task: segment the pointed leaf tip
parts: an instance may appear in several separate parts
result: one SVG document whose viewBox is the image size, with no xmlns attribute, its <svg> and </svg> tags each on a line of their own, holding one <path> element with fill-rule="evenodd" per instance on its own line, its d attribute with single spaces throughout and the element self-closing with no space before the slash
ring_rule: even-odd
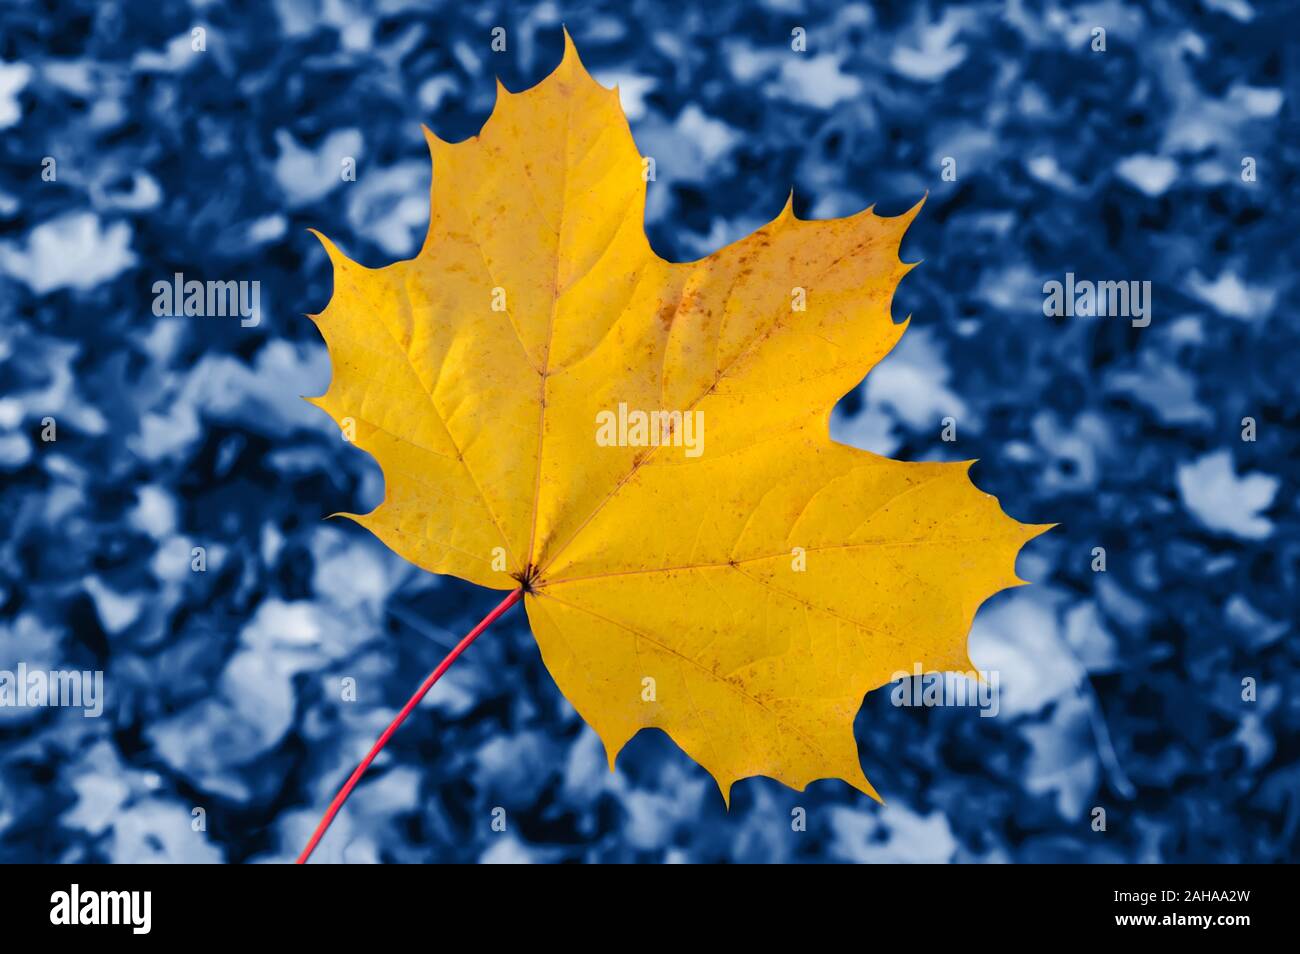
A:
<svg viewBox="0 0 1300 954">
<path fill-rule="evenodd" d="M 795 215 L 793 203 L 795 195 L 793 185 L 789 190 L 787 198 L 782 209 L 777 218 L 778 221 L 797 221 L 797 216 Z"/>
<path fill-rule="evenodd" d="M 900 235 L 905 232 L 918 215 L 928 199 L 929 194 L 928 190 L 913 206 L 896 216 L 889 216 L 881 217 L 888 221 L 898 223 L 898 228 Z"/>
<path fill-rule="evenodd" d="M 321 244 L 331 261 L 336 266 L 344 266 L 352 264 L 351 260 L 346 257 L 332 240 L 322 233 L 314 228 L 308 228 L 307 231 L 313 235 Z"/>
</svg>

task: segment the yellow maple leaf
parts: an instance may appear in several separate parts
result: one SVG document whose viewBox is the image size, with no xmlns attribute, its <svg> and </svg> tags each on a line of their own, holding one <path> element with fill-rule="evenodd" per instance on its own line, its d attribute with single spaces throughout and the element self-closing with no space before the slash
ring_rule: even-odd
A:
<svg viewBox="0 0 1300 954">
<path fill-rule="evenodd" d="M 427 133 L 433 164 L 430 226 L 418 257 L 375 270 L 357 265 L 322 237 L 334 266 L 335 294 L 317 321 L 334 362 L 330 390 L 315 400 L 382 465 L 387 496 L 371 514 L 351 515 L 397 553 L 423 568 L 499 589 L 524 588 L 527 613 L 546 665 L 566 697 L 603 738 L 610 764 L 636 731 L 658 726 L 713 775 L 726 799 L 735 780 L 765 774 L 795 788 L 833 776 L 875 796 L 860 762 L 852 726 L 865 694 L 906 670 L 973 670 L 965 643 L 975 611 L 987 597 L 1017 583 L 1013 561 L 1024 542 L 1044 529 L 1015 523 L 967 478 L 968 463 L 903 463 L 835 443 L 828 436 L 829 411 L 897 342 L 907 326 L 891 320 L 890 299 L 908 267 L 897 259 L 901 236 L 916 213 L 802 222 L 790 207 L 754 234 L 694 263 L 670 263 L 657 256 L 644 236 L 644 166 L 614 91 L 588 76 L 567 34 L 564 59 L 548 79 L 518 95 L 498 86 L 498 102 L 479 135 L 455 145 Z"/>
</svg>

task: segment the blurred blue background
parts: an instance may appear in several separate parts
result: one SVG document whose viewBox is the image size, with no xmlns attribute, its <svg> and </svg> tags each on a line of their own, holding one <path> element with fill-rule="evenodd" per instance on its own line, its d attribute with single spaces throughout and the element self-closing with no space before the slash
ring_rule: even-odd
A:
<svg viewBox="0 0 1300 954">
<path fill-rule="evenodd" d="M 1300 836 L 1300 667 L 1294 633 L 1300 585 L 1297 284 L 1300 123 L 1296 4 L 1225 0 L 1168 3 L 648 3 L 438 4 L 424 1 L 128 2 L 5 3 L 0 24 L 0 667 L 104 669 L 109 699 L 102 719 L 73 710 L 0 708 L 0 861 L 291 861 L 336 789 L 418 682 L 500 596 L 408 566 L 358 526 L 325 515 L 370 510 L 383 496 L 379 468 L 297 395 L 323 393 L 330 373 L 324 344 L 308 319 L 331 296 L 331 268 L 309 225 L 372 267 L 415 254 L 426 226 L 430 169 L 420 123 L 453 140 L 476 133 L 493 106 L 495 74 L 515 91 L 535 83 L 560 60 L 564 22 L 593 75 L 620 90 L 641 152 L 656 157 L 646 228 L 666 258 L 701 257 L 774 217 L 793 184 L 801 217 L 900 212 L 930 194 L 904 245 L 905 260 L 925 259 L 899 289 L 895 317 L 916 316 L 901 345 L 835 413 L 836 437 L 901 459 L 979 459 L 972 476 L 1018 520 L 1062 524 L 1025 549 L 1019 575 L 1037 583 L 990 599 L 971 634 L 974 661 L 1001 674 L 1001 710 L 894 708 L 887 688 L 868 696 L 857 724 L 864 766 L 887 808 L 829 780 L 798 794 L 764 778 L 737 783 L 728 813 L 711 779 L 660 733 L 642 732 L 608 772 L 599 742 L 555 689 L 517 608 L 469 650 L 394 739 L 317 851 L 319 861 L 1294 861 Z M 1152 322 L 1043 316 L 1043 284 L 1070 271 L 1082 278 L 1153 282 Z M 154 317 L 152 284 L 180 270 L 189 278 L 262 282 L 261 321 Z M 191 572 L 194 546 L 206 548 L 207 572 Z M 939 439 L 945 416 L 957 420 L 957 442 Z M 339 177 L 343 156 L 356 158 L 356 182 Z M 807 809 L 807 831 L 791 831 L 793 808 Z M 506 809 L 507 831 L 492 831 L 493 808 Z"/>
</svg>

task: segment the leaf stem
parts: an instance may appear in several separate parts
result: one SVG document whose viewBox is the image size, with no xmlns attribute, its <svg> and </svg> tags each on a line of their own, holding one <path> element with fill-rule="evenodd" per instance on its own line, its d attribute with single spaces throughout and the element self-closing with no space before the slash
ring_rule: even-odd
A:
<svg viewBox="0 0 1300 954">
<path fill-rule="evenodd" d="M 425 680 L 378 739 L 334 798 L 296 862 L 300 864 L 306 863 L 336 816 L 367 769 L 392 736 L 432 687 L 469 645 L 523 596 L 524 592 L 522 588 L 513 591 L 475 626 L 448 654 Z"/>
</svg>

